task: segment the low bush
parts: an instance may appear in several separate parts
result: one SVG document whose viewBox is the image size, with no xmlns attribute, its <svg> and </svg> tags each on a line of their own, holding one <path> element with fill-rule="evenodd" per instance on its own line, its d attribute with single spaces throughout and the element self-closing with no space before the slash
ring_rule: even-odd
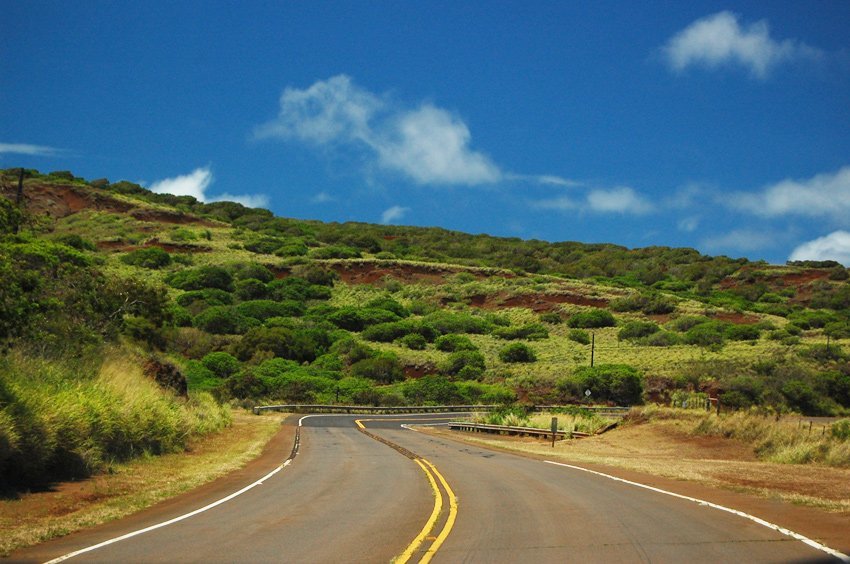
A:
<svg viewBox="0 0 850 564">
<path fill-rule="evenodd" d="M 503 348 L 499 351 L 499 357 L 503 362 L 510 363 L 528 363 L 535 362 L 537 359 L 536 355 L 533 349 L 522 343 L 513 343 Z"/>
<path fill-rule="evenodd" d="M 568 334 L 569 339 L 580 344 L 587 345 L 591 344 L 591 338 L 590 334 L 586 331 L 582 329 L 571 329 Z"/>
<path fill-rule="evenodd" d="M 658 325 L 652 322 L 631 321 L 627 323 L 618 333 L 618 340 L 635 340 L 650 336 L 651 335 L 658 332 L 660 329 Z"/>
<path fill-rule="evenodd" d="M 531 323 L 520 326 L 504 327 L 494 328 L 493 333 L 496 337 L 507 340 L 515 340 L 519 339 L 534 340 L 541 340 L 549 337 L 548 331 L 542 324 L 536 323 Z"/>
<path fill-rule="evenodd" d="M 608 311 L 603 309 L 594 309 L 589 311 L 576 313 L 569 318 L 568 322 L 568 326 L 572 328 L 581 328 L 585 329 L 590 328 L 612 327 L 616 325 L 616 320 L 612 314 Z"/>
<path fill-rule="evenodd" d="M 172 258 L 169 253 L 158 247 L 148 247 L 134 250 L 122 256 L 121 261 L 127 264 L 144 268 L 153 269 L 163 268 L 171 264 Z"/>
<path fill-rule="evenodd" d="M 438 350 L 445 352 L 453 352 L 461 350 L 478 350 L 478 348 L 466 335 L 450 334 L 446 334 L 439 337 L 434 341 L 435 347 Z"/>
</svg>

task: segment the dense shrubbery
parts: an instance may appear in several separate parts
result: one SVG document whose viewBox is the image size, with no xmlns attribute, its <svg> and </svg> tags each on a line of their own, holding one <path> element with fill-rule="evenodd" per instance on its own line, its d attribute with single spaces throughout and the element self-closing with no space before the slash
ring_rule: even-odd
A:
<svg viewBox="0 0 850 564">
<path fill-rule="evenodd" d="M 170 254 L 158 247 L 149 247 L 133 250 L 120 258 L 124 263 L 144 268 L 157 269 L 165 267 L 172 263 L 172 258 Z"/>
<path fill-rule="evenodd" d="M 499 357 L 503 362 L 510 363 L 526 363 L 535 362 L 537 359 L 535 352 L 528 346 L 522 343 L 513 343 L 499 350 Z"/>
<path fill-rule="evenodd" d="M 643 402 L 642 398 L 644 382 L 639 372 L 633 367 L 625 365 L 606 364 L 593 367 L 580 367 L 567 379 L 560 381 L 558 385 L 562 392 L 569 394 L 574 400 L 598 402 L 611 402 L 618 405 L 637 405 Z M 592 393 L 589 397 L 584 396 L 587 389 Z"/>
<path fill-rule="evenodd" d="M 590 328 L 612 327 L 616 325 L 616 320 L 612 314 L 608 311 L 603 309 L 594 309 L 589 311 L 576 313 L 569 318 L 568 323 L 569 327 L 576 328 L 581 328 L 585 329 Z"/>
</svg>

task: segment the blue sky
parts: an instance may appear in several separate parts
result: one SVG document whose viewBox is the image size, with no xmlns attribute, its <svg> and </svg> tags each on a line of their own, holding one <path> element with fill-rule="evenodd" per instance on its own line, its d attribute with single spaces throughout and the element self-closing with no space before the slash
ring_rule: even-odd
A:
<svg viewBox="0 0 850 564">
<path fill-rule="evenodd" d="M 5 23 L 0 42 L 0 166 L 72 171 L 88 179 L 133 180 L 158 191 L 192 194 L 202 200 L 231 199 L 265 207 L 284 217 L 444 227 L 467 232 L 558 241 L 609 242 L 634 247 L 656 245 L 693 247 L 703 252 L 784 263 L 789 258 L 836 259 L 850 266 L 850 3 L 845 1 L 793 2 L 300 2 L 54 2 L 1 0 Z"/>
</svg>

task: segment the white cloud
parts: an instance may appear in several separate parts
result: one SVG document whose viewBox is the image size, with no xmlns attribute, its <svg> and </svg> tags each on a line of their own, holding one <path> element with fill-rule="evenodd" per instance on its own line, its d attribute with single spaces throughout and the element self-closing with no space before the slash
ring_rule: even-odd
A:
<svg viewBox="0 0 850 564">
<path fill-rule="evenodd" d="M 677 223 L 677 226 L 680 231 L 687 232 L 694 232 L 699 226 L 700 222 L 700 218 L 695 216 L 680 219 Z"/>
<path fill-rule="evenodd" d="M 730 249 L 743 252 L 748 252 L 760 250 L 771 247 L 776 244 L 777 237 L 773 233 L 766 231 L 758 231 L 743 229 L 739 230 L 735 230 L 723 235 L 708 238 L 703 240 L 702 245 L 708 249 L 714 251 Z"/>
<path fill-rule="evenodd" d="M 590 209 L 597 212 L 608 213 L 618 213 L 645 214 L 650 212 L 653 208 L 652 204 L 637 193 L 631 187 L 616 187 L 611 189 L 600 189 L 592 190 L 587 196 L 587 204 Z"/>
<path fill-rule="evenodd" d="M 791 39 L 778 41 L 770 37 L 769 27 L 766 21 L 762 20 L 747 26 L 742 26 L 737 15 L 728 11 L 722 11 L 696 21 L 672 37 L 664 47 L 663 51 L 671 68 L 676 71 L 681 71 L 690 66 L 697 65 L 713 68 L 728 64 L 737 64 L 749 69 L 753 76 L 764 79 L 773 67 L 783 62 L 801 58 L 812 59 L 820 57 L 822 52 L 801 42 Z"/>
<path fill-rule="evenodd" d="M 654 205 L 631 188 L 625 187 L 598 188 L 588 191 L 582 200 L 564 195 L 548 199 L 537 200 L 530 203 L 531 207 L 538 209 L 546 209 L 564 211 L 575 210 L 599 213 L 613 213 L 643 215 L 654 210 Z"/>
<path fill-rule="evenodd" d="M 9 143 L 0 143 L 0 154 L 8 153 L 15 154 L 20 154 L 32 156 L 49 156 L 63 152 L 63 150 L 45 146 L 29 144 Z"/>
<path fill-rule="evenodd" d="M 191 173 L 161 180 L 154 183 L 149 188 L 152 192 L 172 194 L 178 196 L 191 196 L 201 202 L 230 201 L 240 203 L 248 207 L 266 207 L 270 201 L 265 194 L 252 194 L 234 195 L 226 193 L 212 196 L 206 194 L 213 181 L 213 176 L 209 166 L 196 169 Z"/>
<path fill-rule="evenodd" d="M 800 245 L 794 249 L 789 258 L 790 261 L 805 260 L 834 260 L 846 266 L 850 266 L 850 232 L 839 230 L 828 235 L 805 243 Z"/>
<path fill-rule="evenodd" d="M 356 86 L 348 76 L 339 75 L 324 81 L 318 81 L 305 90 L 287 88 L 281 96 L 279 116 L 255 130 L 255 136 L 262 138 L 274 137 L 302 141 L 320 146 L 345 144 L 366 149 L 380 168 L 401 174 L 420 184 L 454 184 L 473 185 L 499 182 L 504 174 L 486 155 L 470 148 L 471 132 L 464 121 L 446 110 L 426 103 L 412 109 L 395 107 L 384 97 L 380 97 Z"/>
<path fill-rule="evenodd" d="M 336 201 L 336 199 L 328 193 L 323 191 L 315 195 L 310 201 L 315 204 L 321 204 L 328 203 Z"/>
<path fill-rule="evenodd" d="M 386 210 L 382 213 L 381 224 L 388 224 L 396 222 L 402 219 L 410 210 L 410 208 L 398 206 L 392 206 Z"/>
<path fill-rule="evenodd" d="M 162 180 L 156 182 L 150 186 L 150 190 L 155 193 L 166 193 L 178 196 L 191 196 L 202 202 L 207 200 L 205 193 L 213 179 L 212 172 L 207 166 L 206 168 L 197 168 L 192 173 Z"/>
<path fill-rule="evenodd" d="M 733 208 L 753 213 L 763 217 L 774 217 L 788 215 L 795 215 L 811 217 L 831 217 L 846 224 L 850 218 L 850 166 L 845 166 L 836 172 L 820 174 L 806 180 L 797 180 L 787 179 L 765 188 L 758 194 L 735 194 L 724 199 L 725 203 Z"/>
</svg>

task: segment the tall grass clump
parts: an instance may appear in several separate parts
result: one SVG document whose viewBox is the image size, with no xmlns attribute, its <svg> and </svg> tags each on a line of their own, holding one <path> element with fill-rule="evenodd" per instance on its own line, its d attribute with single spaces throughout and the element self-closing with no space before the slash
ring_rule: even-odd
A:
<svg viewBox="0 0 850 564">
<path fill-rule="evenodd" d="M 778 420 L 752 412 L 740 411 L 729 415 L 705 415 L 692 431 L 696 434 L 719 436 L 736 439 L 751 445 L 756 455 L 761 459 L 777 463 L 794 464 L 818 463 L 831 466 L 850 467 L 850 419 L 841 420 L 832 424 L 828 431 L 824 429 L 810 431 L 808 425 L 801 425 L 799 421 Z"/>
<path fill-rule="evenodd" d="M 43 487 L 52 481 L 86 476 L 106 468 L 109 464 L 143 455 L 183 451 L 192 436 L 219 430 L 230 424 L 230 412 L 205 393 L 187 400 L 161 388 L 142 373 L 138 359 L 115 352 L 104 358 L 91 358 L 80 360 L 49 360 L 13 352 L 0 360 L 0 466 L 0 490 L 9 491 Z"/>
</svg>

